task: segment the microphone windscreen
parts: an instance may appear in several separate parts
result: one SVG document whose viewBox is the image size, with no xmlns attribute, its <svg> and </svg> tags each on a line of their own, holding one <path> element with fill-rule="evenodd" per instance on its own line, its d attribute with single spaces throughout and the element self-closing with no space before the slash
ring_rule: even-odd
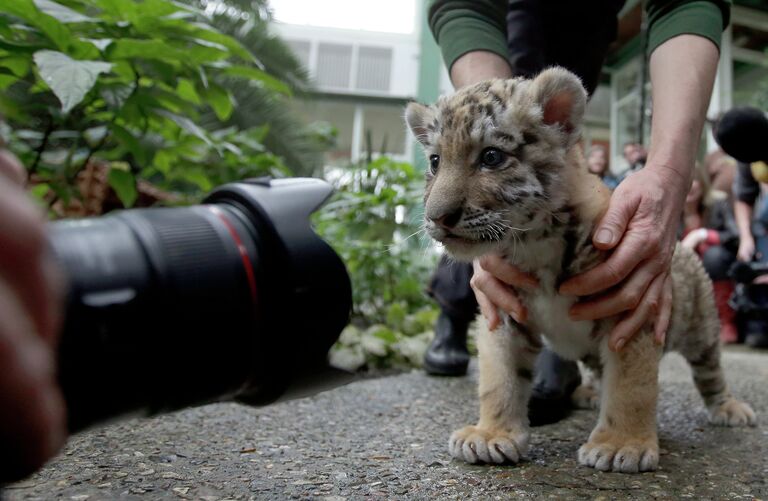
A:
<svg viewBox="0 0 768 501">
<path fill-rule="evenodd" d="M 747 107 L 738 107 L 732 109 L 723 115 L 715 126 L 715 140 L 727 154 L 741 162 L 750 163 L 760 161 L 768 161 L 768 119 L 765 113 L 755 108 Z"/>
</svg>

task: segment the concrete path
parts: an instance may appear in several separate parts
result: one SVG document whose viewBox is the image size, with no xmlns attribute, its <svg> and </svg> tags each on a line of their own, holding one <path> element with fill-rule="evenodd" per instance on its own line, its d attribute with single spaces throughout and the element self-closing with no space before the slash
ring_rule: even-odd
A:
<svg viewBox="0 0 768 501">
<path fill-rule="evenodd" d="M 308 398 L 282 403 L 266 408 L 251 408 L 235 404 L 216 404 L 151 419 L 126 421 L 73 437 L 64 453 L 36 475 L 9 488 L 4 494 L 9 500 L 195 499 L 217 501 L 228 499 L 356 499 L 375 497 L 390 499 L 697 499 L 768 499 L 768 370 L 768 352 L 727 351 L 724 364 L 734 393 L 751 402 L 761 419 L 758 428 L 726 429 L 710 427 L 684 361 L 676 356 L 666 357 L 662 370 L 663 389 L 659 411 L 661 451 L 660 470 L 642 475 L 605 474 L 576 464 L 576 452 L 597 418 L 594 411 L 578 411 L 561 423 L 535 429 L 528 459 L 518 466 L 469 466 L 449 458 L 446 443 L 452 429 L 476 420 L 475 374 L 461 379 L 433 379 L 418 372 L 361 381 Z"/>
</svg>

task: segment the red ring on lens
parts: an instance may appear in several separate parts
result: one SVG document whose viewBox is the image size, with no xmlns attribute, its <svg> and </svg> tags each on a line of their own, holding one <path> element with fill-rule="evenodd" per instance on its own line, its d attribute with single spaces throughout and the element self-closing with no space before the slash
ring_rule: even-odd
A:
<svg viewBox="0 0 768 501">
<path fill-rule="evenodd" d="M 208 205 L 207 208 L 222 221 L 235 242 L 236 246 L 241 258 L 246 274 L 251 294 L 252 300 L 254 305 L 258 305 L 258 299 L 255 275 L 247 250 L 235 228 L 227 218 L 223 211 L 217 207 Z"/>
</svg>

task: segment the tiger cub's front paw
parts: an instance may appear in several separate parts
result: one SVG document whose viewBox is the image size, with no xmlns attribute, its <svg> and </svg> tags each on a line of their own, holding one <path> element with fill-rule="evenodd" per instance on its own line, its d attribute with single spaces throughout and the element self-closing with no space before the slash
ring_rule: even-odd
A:
<svg viewBox="0 0 768 501">
<path fill-rule="evenodd" d="M 519 433 L 503 430 L 491 430 L 480 428 L 476 426 L 467 426 L 454 432 L 449 439 L 449 451 L 453 457 L 471 463 L 518 463 L 527 450 L 528 438 L 528 433 Z"/>
<path fill-rule="evenodd" d="M 638 439 L 614 432 L 606 431 L 592 436 L 589 441 L 579 449 L 578 458 L 580 464 L 593 467 L 599 470 L 627 473 L 634 473 L 655 470 L 658 465 L 659 453 L 657 439 Z"/>
<path fill-rule="evenodd" d="M 734 398 L 728 398 L 724 403 L 711 410 L 709 418 L 711 424 L 722 426 L 755 426 L 758 422 L 754 411 L 749 405 Z"/>
</svg>

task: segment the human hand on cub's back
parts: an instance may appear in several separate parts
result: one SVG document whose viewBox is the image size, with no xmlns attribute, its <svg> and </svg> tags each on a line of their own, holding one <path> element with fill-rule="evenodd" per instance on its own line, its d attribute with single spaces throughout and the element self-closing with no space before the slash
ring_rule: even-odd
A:
<svg viewBox="0 0 768 501">
<path fill-rule="evenodd" d="M 619 186 L 612 197 L 608 210 L 596 227 L 593 242 L 598 249 L 613 251 L 606 261 L 585 273 L 572 278 L 563 283 L 559 290 L 562 295 L 594 296 L 571 307 L 572 320 L 594 320 L 623 314 L 610 334 L 609 346 L 618 351 L 649 322 L 655 319 L 654 330 L 657 341 L 662 344 L 671 315 L 672 292 L 669 269 L 676 239 L 676 224 L 686 192 L 684 181 L 674 172 L 650 168 L 632 175 Z M 492 331 L 499 325 L 498 309 L 504 311 L 520 323 L 525 324 L 527 313 L 514 288 L 533 288 L 537 286 L 536 278 L 521 271 L 499 256 L 487 256 L 474 262 L 474 275 L 471 283 L 482 312 Z"/>
<path fill-rule="evenodd" d="M 618 186 L 611 198 L 608 210 L 596 227 L 593 237 L 594 246 L 602 250 L 612 250 L 611 256 L 594 268 L 563 283 L 559 290 L 560 294 L 583 296 L 603 293 L 595 298 L 574 304 L 570 313 L 573 320 L 591 320 L 618 315 L 622 315 L 610 334 L 609 346 L 617 352 L 647 324 L 655 319 L 654 334 L 657 342 L 662 345 L 670 322 L 672 303 L 672 285 L 669 271 L 676 241 L 676 231 L 688 183 L 674 171 L 650 166 L 630 176 Z"/>
</svg>

